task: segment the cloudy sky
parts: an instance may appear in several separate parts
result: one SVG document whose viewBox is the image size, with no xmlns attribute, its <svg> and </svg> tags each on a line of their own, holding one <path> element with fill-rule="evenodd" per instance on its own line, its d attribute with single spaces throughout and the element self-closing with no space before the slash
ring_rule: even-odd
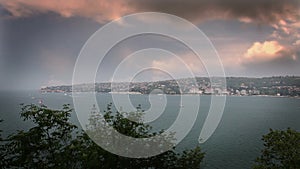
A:
<svg viewBox="0 0 300 169">
<path fill-rule="evenodd" d="M 163 0 L 60 0 L 0 0 L 0 89 L 36 89 L 48 85 L 70 84 L 76 60 L 81 49 L 90 36 L 101 27 L 109 22 L 122 16 L 139 12 L 161 12 L 175 15 L 183 18 L 193 23 L 208 36 L 218 52 L 224 67 L 226 76 L 253 76 L 257 77 L 279 75 L 300 75 L 300 21 L 299 0 L 293 0 Z M 190 69 L 198 76 L 205 76 L 206 72 L 201 62 L 183 45 L 169 38 L 152 35 L 143 35 L 130 38 L 114 47 L 105 57 L 98 70 L 97 81 L 110 81 L 112 73 L 125 57 L 139 50 L 149 48 L 161 48 L 174 53 L 181 58 Z M 177 75 L 173 78 L 188 77 L 181 68 L 182 63 L 170 55 L 163 56 L 157 53 L 149 53 L 139 56 L 135 56 L 134 62 L 127 62 L 132 69 L 143 66 L 165 67 Z M 155 80 L 169 78 L 167 74 L 158 70 L 148 70 L 137 75 L 136 79 L 145 80 Z M 124 69 L 118 76 L 126 80 L 128 72 Z"/>
</svg>

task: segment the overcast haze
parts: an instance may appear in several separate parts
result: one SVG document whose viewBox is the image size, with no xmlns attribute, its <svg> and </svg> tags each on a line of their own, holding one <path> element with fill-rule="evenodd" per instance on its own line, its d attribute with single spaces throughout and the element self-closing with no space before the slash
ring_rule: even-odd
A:
<svg viewBox="0 0 300 169">
<path fill-rule="evenodd" d="M 37 89 L 43 86 L 67 84 L 71 83 L 74 65 L 81 49 L 88 38 L 97 30 L 107 23 L 122 16 L 139 12 L 163 12 L 176 15 L 192 22 L 204 32 L 210 39 L 220 55 L 227 76 L 253 76 L 257 77 L 266 76 L 291 75 L 300 75 L 300 32 L 300 23 L 299 0 L 186 0 L 182 1 L 176 0 L 118 0 L 114 1 L 102 0 L 87 1 L 83 0 L 67 0 L 63 1 L 57 0 L 0 0 L 0 89 Z M 114 47 L 106 56 L 99 70 L 97 81 L 109 81 L 116 66 L 127 56 L 137 50 L 148 48 L 161 48 L 175 53 L 183 59 L 191 69 L 195 71 L 197 76 L 206 76 L 205 70 L 199 61 L 180 43 L 165 37 L 145 35 L 128 39 Z M 141 64 L 156 65 L 160 66 L 167 65 L 169 69 L 173 69 L 178 75 L 174 78 L 186 77 L 179 68 L 181 64 L 177 62 L 170 56 L 157 56 L 153 58 L 145 56 L 135 60 L 130 66 L 137 66 Z M 155 71 L 142 74 L 136 79 L 145 80 L 156 80 L 169 78 L 163 73 L 159 73 Z M 126 80 L 126 70 L 121 76 Z"/>
</svg>

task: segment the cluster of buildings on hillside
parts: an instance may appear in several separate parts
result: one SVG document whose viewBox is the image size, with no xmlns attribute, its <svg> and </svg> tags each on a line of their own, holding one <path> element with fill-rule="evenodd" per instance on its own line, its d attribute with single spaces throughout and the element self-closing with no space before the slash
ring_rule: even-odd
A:
<svg viewBox="0 0 300 169">
<path fill-rule="evenodd" d="M 277 83 L 276 81 L 267 83 L 263 82 L 255 82 L 257 83 L 266 84 L 264 85 L 260 85 L 250 82 L 244 82 L 240 79 L 237 79 L 236 82 L 230 82 L 230 84 L 226 86 L 224 80 L 220 79 L 215 79 L 213 84 L 209 79 L 196 79 L 188 78 L 186 79 L 170 80 L 154 82 L 114 83 L 106 83 L 86 84 L 82 84 L 73 86 L 53 86 L 42 88 L 40 91 L 49 93 L 50 92 L 73 92 L 71 91 L 80 92 L 89 92 L 94 91 L 104 93 L 136 94 L 153 94 L 157 93 L 174 94 L 189 94 L 212 95 L 235 95 L 239 96 L 260 95 L 287 96 L 292 96 L 296 97 L 300 96 L 300 85 L 287 85 L 287 83 Z"/>
</svg>

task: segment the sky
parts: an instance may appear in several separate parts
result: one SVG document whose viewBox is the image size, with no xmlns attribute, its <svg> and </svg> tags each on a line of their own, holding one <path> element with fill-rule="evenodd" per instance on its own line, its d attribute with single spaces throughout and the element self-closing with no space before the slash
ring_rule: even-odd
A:
<svg viewBox="0 0 300 169">
<path fill-rule="evenodd" d="M 0 90 L 19 89 L 38 89 L 43 86 L 71 84 L 74 67 L 77 58 L 86 41 L 99 29 L 108 23 L 123 16 L 141 12 L 162 12 L 184 18 L 194 24 L 207 36 L 214 46 L 220 57 L 226 76 L 248 76 L 255 77 L 287 75 L 300 75 L 300 11 L 299 0 L 183 0 L 93 0 L 0 0 Z M 132 58 L 128 57 L 138 50 L 150 48 L 159 48 L 170 51 L 183 60 L 196 76 L 206 76 L 205 65 L 187 48 L 182 44 L 171 38 L 154 35 L 142 35 L 126 39 L 112 48 L 99 66 L 96 81 L 111 81 L 114 71 L 125 58 L 124 69 L 118 73 L 119 81 L 127 81 L 133 78 L 129 76 L 131 70 L 148 66 L 158 67 L 173 72 L 172 78 L 168 73 L 158 69 L 146 70 L 138 73 L 134 80 L 147 81 L 186 77 L 190 76 L 182 69 L 182 63 L 172 55 L 147 52 L 137 55 Z"/>
</svg>

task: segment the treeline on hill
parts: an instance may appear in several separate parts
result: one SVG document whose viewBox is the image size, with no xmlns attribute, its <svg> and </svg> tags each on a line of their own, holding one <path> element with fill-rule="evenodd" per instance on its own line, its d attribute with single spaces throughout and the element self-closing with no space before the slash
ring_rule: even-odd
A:
<svg viewBox="0 0 300 169">
<path fill-rule="evenodd" d="M 78 131 L 77 127 L 69 121 L 72 111 L 69 105 L 64 105 L 61 110 L 52 110 L 43 105 L 23 105 L 21 112 L 21 118 L 34 122 L 33 127 L 25 131 L 18 131 L 4 139 L 1 136 L 0 130 L 0 168 L 30 168 L 34 169 L 39 168 L 51 169 L 74 168 L 74 169 L 85 168 L 90 169 L 97 168 L 107 169 L 116 168 L 157 169 L 155 168 L 176 169 L 194 169 L 204 167 L 200 165 L 204 157 L 204 154 L 199 147 L 179 153 L 175 152 L 175 147 L 171 150 L 163 153 L 159 155 L 147 158 L 129 158 L 116 155 L 106 151 L 92 141 L 86 132 Z M 285 131 L 271 130 L 267 135 L 263 136 L 264 146 L 261 155 L 255 161 L 254 169 L 300 169 L 300 133 L 290 128 Z M 99 129 L 98 124 L 101 118 L 103 118 L 118 131 L 129 136 L 140 138 L 150 137 L 161 132 L 155 133 L 151 132 L 151 126 L 141 123 L 128 120 L 134 118 L 142 118 L 142 111 L 126 114 L 133 117 L 126 119 L 124 115 L 118 112 L 112 112 L 110 103 L 102 117 L 96 111 L 92 111 L 89 123 L 87 127 L 87 132 L 94 132 Z M 173 136 L 166 136 L 164 141 L 168 142 Z M 142 110 L 139 106 L 137 110 Z"/>
<path fill-rule="evenodd" d="M 264 87 L 281 86 L 299 86 L 300 88 L 300 77 L 296 76 L 276 76 L 272 77 L 264 77 L 260 78 L 242 77 L 226 77 L 227 85 L 228 86 L 237 88 L 241 86 L 242 82 L 245 86 L 252 87 L 260 88 Z"/>
</svg>

